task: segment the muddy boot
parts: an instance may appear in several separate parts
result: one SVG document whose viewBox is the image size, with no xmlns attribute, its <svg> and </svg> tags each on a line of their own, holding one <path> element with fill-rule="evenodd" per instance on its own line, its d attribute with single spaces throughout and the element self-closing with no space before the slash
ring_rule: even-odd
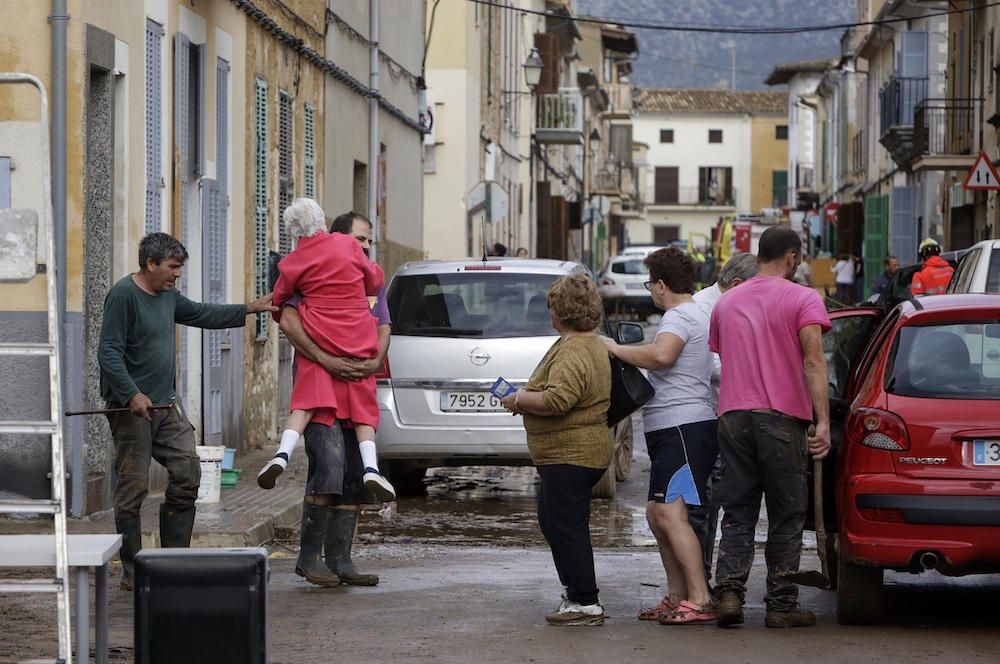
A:
<svg viewBox="0 0 1000 664">
<path fill-rule="evenodd" d="M 769 628 L 779 628 L 808 627 L 815 626 L 816 622 L 815 616 L 812 612 L 797 606 L 787 611 L 777 611 L 767 610 L 765 618 L 765 626 Z"/>
<path fill-rule="evenodd" d="M 740 594 L 732 590 L 725 590 L 720 593 L 718 605 L 718 612 L 716 622 L 719 627 L 723 627 L 742 624 L 744 623 L 744 619 L 742 607 L 743 602 Z"/>
<path fill-rule="evenodd" d="M 328 513 L 328 506 L 314 505 L 304 502 L 300 530 L 300 548 L 295 570 L 296 574 L 305 578 L 308 582 L 325 587 L 337 587 L 340 582 L 339 578 L 324 565 L 321 555 L 327 529 Z"/>
<path fill-rule="evenodd" d="M 196 510 L 194 505 L 187 509 L 181 510 L 162 504 L 159 511 L 160 541 L 161 548 L 186 548 L 190 546 Z"/>
<path fill-rule="evenodd" d="M 339 577 L 341 583 L 360 586 L 374 586 L 378 584 L 380 578 L 374 574 L 363 574 L 358 572 L 351 559 L 351 550 L 359 514 L 358 510 L 341 509 L 333 507 L 328 507 L 329 518 L 325 542 L 325 557 L 327 567 Z"/>
<path fill-rule="evenodd" d="M 141 547 L 141 521 L 139 517 L 116 517 L 115 521 L 117 533 L 122 535 L 123 539 L 120 554 L 123 570 L 120 586 L 122 590 L 132 592 L 134 580 L 134 560 Z"/>
</svg>

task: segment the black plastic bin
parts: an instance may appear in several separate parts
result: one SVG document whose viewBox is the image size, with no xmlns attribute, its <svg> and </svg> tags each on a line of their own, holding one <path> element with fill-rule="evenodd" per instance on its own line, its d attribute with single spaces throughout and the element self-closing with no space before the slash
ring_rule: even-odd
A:
<svg viewBox="0 0 1000 664">
<path fill-rule="evenodd" d="M 135 566 L 135 663 L 140 664 L 220 664 L 224 663 L 267 664 L 267 551 L 261 548 L 207 549 L 170 549 L 142 550 L 137 556 Z"/>
</svg>

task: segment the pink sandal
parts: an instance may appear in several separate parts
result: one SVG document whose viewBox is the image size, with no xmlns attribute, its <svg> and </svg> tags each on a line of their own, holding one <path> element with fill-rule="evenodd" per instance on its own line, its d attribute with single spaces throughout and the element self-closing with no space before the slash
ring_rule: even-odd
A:
<svg viewBox="0 0 1000 664">
<path fill-rule="evenodd" d="M 691 624 L 710 622 L 715 622 L 718 615 L 717 608 L 711 603 L 701 607 L 688 601 L 684 600 L 677 607 L 674 611 L 660 615 L 658 619 L 659 623 L 664 625 Z"/>
<path fill-rule="evenodd" d="M 665 596 L 658 605 L 641 609 L 637 616 L 639 620 L 653 621 L 658 620 L 661 615 L 670 613 L 678 609 L 679 604 L 675 603 L 669 599 L 669 596 Z"/>
</svg>

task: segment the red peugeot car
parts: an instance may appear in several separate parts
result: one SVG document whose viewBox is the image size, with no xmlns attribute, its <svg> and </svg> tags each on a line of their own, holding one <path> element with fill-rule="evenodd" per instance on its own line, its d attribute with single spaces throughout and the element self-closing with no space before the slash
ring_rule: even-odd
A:
<svg viewBox="0 0 1000 664">
<path fill-rule="evenodd" d="M 824 467 L 827 523 L 836 524 L 835 545 L 827 548 L 837 585 L 837 616 L 842 624 L 876 623 L 881 617 L 884 569 L 917 573 L 931 568 L 952 576 L 1000 571 L 1000 295 L 943 295 L 907 299 L 897 306 L 847 309 L 830 313 L 834 328 L 823 339 L 829 364 L 832 427 L 835 453 Z"/>
</svg>

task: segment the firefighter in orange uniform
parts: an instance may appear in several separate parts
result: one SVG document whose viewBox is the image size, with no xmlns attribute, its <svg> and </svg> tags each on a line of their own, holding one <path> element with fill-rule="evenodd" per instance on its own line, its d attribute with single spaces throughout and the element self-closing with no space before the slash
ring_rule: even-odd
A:
<svg viewBox="0 0 1000 664">
<path fill-rule="evenodd" d="M 919 245 L 918 256 L 923 262 L 923 269 L 915 274 L 912 280 L 911 291 L 913 295 L 929 295 L 945 293 L 954 270 L 949 263 L 940 257 L 941 248 L 938 242 L 931 238 L 927 238 Z"/>
</svg>

